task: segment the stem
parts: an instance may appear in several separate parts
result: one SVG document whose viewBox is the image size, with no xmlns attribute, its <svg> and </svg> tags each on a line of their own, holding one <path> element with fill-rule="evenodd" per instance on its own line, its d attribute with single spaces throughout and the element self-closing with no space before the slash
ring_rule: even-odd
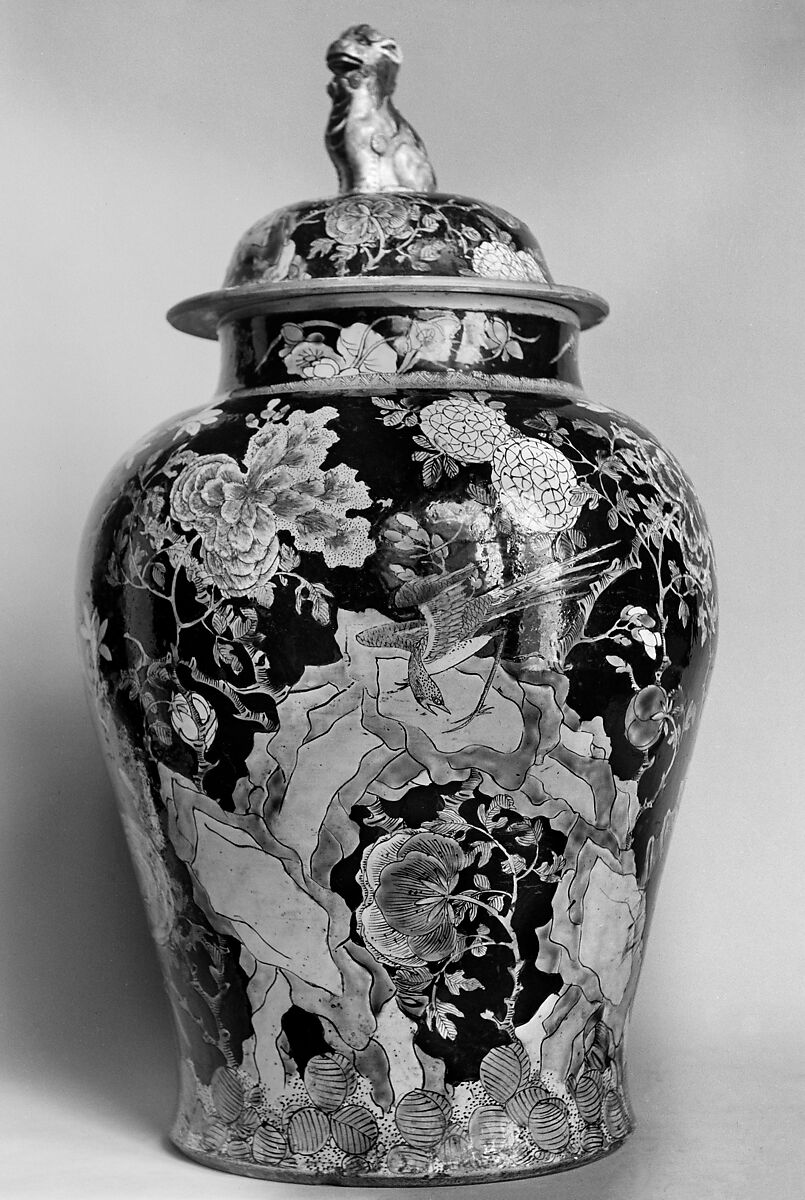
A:
<svg viewBox="0 0 805 1200">
<path fill-rule="evenodd" d="M 465 901 L 469 904 L 479 907 L 505 924 L 508 929 L 507 919 L 492 906 L 471 895 L 461 893 L 457 893 L 450 897 L 451 903 L 455 901 Z M 502 895 L 511 900 L 511 893 L 490 890 L 487 894 L 496 895 Z"/>
</svg>

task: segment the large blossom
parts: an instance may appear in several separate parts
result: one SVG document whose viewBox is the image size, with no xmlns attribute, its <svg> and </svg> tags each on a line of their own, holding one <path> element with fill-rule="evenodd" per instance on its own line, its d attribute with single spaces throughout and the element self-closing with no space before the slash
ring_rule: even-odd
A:
<svg viewBox="0 0 805 1200">
<path fill-rule="evenodd" d="M 496 444 L 492 457 L 492 480 L 504 512 L 521 527 L 533 532 L 551 535 L 573 527 L 581 512 L 576 475 L 570 460 L 558 449 L 546 442 L 535 439 L 512 438 Z"/>
<path fill-rule="evenodd" d="M 420 413 L 420 426 L 423 432 L 436 447 L 459 462 L 470 463 L 490 461 L 496 446 L 511 433 L 504 415 L 495 409 L 490 408 L 468 396 L 454 394 L 447 398 L 434 401 L 423 408 Z"/>
<path fill-rule="evenodd" d="M 328 236 L 341 245 L 367 246 L 376 244 L 384 239 L 404 236 L 411 231 L 411 214 L 408 203 L 399 197 L 350 197 L 339 200 L 332 205 L 326 215 L 325 228 Z"/>
<path fill-rule="evenodd" d="M 542 267 L 532 252 L 521 250 L 516 251 L 503 242 L 487 241 L 473 248 L 472 265 L 475 273 L 485 277 L 541 283 L 547 283 L 547 278 Z"/>
<path fill-rule="evenodd" d="M 406 365 L 410 366 L 416 361 L 422 359 L 432 362 L 443 363 L 449 360 L 452 349 L 453 340 L 461 328 L 462 322 L 454 313 L 447 312 L 429 317 L 412 319 L 409 328 L 397 341 L 397 347 L 406 357 Z"/>
<path fill-rule="evenodd" d="M 353 470 L 341 465 L 323 472 L 321 464 L 338 435 L 325 426 L 338 412 L 327 406 L 314 413 L 293 412 L 285 426 L 270 422 L 253 436 L 241 466 L 226 454 L 203 456 L 189 463 L 175 480 L 171 495 L 171 516 L 188 531 L 201 535 L 201 560 L 212 579 L 225 595 L 259 597 L 279 566 L 279 529 L 291 532 L 299 549 L 321 551 L 329 565 L 360 565 L 374 548 L 366 519 L 346 516 L 349 509 L 366 509 L 371 501 L 365 485 L 357 481 Z"/>
<path fill-rule="evenodd" d="M 234 596 L 253 595 L 271 579 L 278 565 L 280 545 L 272 506 L 277 497 L 277 490 L 257 472 L 249 470 L 245 472 L 226 454 L 208 456 L 188 465 L 175 482 L 171 497 L 171 515 L 182 525 L 201 534 L 203 564 L 223 594 Z"/>
<path fill-rule="evenodd" d="M 340 330 L 335 349 L 326 345 L 321 332 L 314 332 L 304 337 L 299 326 L 287 325 L 283 329 L 286 345 L 279 353 L 289 374 L 311 379 L 327 379 L 339 376 L 355 376 L 361 374 L 395 372 L 397 365 L 397 354 L 385 339 L 364 322 L 357 322 Z"/>
<path fill-rule="evenodd" d="M 365 897 L 358 914 L 359 927 L 365 941 L 381 960 L 395 966 L 410 966 L 448 959 L 459 949 L 461 936 L 457 931 L 457 908 L 463 899 L 457 891 L 459 873 L 467 865 L 465 854 L 456 842 L 439 834 L 407 830 L 384 836 L 369 847 L 364 856 L 360 878 Z"/>
</svg>

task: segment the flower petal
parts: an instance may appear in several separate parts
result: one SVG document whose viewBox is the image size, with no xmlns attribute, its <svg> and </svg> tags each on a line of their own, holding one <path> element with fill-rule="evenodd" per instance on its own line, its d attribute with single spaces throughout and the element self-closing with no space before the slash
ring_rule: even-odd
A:
<svg viewBox="0 0 805 1200">
<path fill-rule="evenodd" d="M 406 855 L 404 859 L 387 865 L 382 872 L 376 898 L 386 919 L 392 927 L 403 933 L 410 934 L 425 933 L 441 925 L 450 908 L 449 895 L 451 881 L 440 864 L 429 857 L 414 851 Z"/>
</svg>

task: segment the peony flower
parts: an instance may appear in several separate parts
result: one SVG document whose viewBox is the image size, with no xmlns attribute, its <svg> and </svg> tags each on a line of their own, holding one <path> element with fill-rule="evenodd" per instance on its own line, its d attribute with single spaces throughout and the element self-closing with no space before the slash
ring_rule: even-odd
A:
<svg viewBox="0 0 805 1200">
<path fill-rule="evenodd" d="M 439 834 L 407 830 L 387 835 L 371 845 L 364 854 L 360 878 L 364 899 L 358 914 L 358 924 L 365 942 L 382 961 L 397 966 L 417 966 L 453 957 L 463 940 L 456 929 L 457 919 L 456 909 L 464 899 L 456 892 L 459 874 L 467 865 L 466 855 L 456 842 Z"/>
<path fill-rule="evenodd" d="M 279 352 L 289 374 L 316 379 L 329 379 L 338 376 L 353 376 L 364 373 L 393 373 L 397 366 L 397 355 L 385 339 L 363 322 L 356 322 L 340 331 L 335 349 L 326 345 L 322 333 L 314 332 L 307 337 L 295 336 L 301 332 L 298 326 L 288 325 L 283 327 L 287 345 Z"/>
<path fill-rule="evenodd" d="M 548 282 L 543 269 L 532 252 L 521 250 L 516 251 L 504 243 L 489 241 L 474 247 L 472 255 L 472 266 L 475 273 L 484 277 L 535 282 L 544 284 Z"/>
<path fill-rule="evenodd" d="M 326 214 L 325 227 L 327 235 L 340 245 L 366 246 L 376 244 L 384 238 L 403 237 L 411 231 L 409 205 L 399 197 L 349 197 L 336 201 Z"/>
<path fill-rule="evenodd" d="M 306 338 L 279 352 L 284 359 L 286 369 L 289 375 L 299 375 L 305 378 L 332 378 L 342 373 L 346 366 L 342 356 L 326 345 L 321 334 L 313 334 Z"/>
<path fill-rule="evenodd" d="M 414 318 L 405 334 L 398 338 L 396 343 L 399 351 L 407 356 L 409 366 L 419 359 L 425 359 L 432 362 L 444 362 L 450 358 L 453 340 L 461 328 L 463 322 L 453 313 L 448 312 L 424 319 Z"/>
<path fill-rule="evenodd" d="M 202 559 L 208 572 L 224 594 L 235 596 L 252 595 L 268 582 L 277 569 L 280 547 L 272 506 L 282 485 L 287 486 L 290 481 L 282 472 L 276 472 L 273 479 L 256 469 L 244 473 L 228 455 L 209 455 L 188 465 L 175 481 L 171 496 L 171 516 L 186 528 L 199 531 L 202 539 Z"/>
<path fill-rule="evenodd" d="M 281 545 L 277 530 L 291 531 L 297 549 L 321 551 L 329 565 L 361 565 L 374 549 L 366 519 L 346 515 L 350 509 L 367 509 L 371 503 L 366 485 L 358 481 L 353 470 L 342 464 L 325 471 L 320 468 L 330 447 L 337 441 L 337 432 L 324 426 L 338 413 L 333 407 L 322 407 L 314 413 L 292 412 L 286 426 L 271 420 L 252 436 L 241 466 L 227 454 L 195 456 L 174 481 L 170 501 L 171 517 L 186 530 L 200 535 L 202 562 L 213 583 L 227 596 L 249 596 L 260 602 L 267 584 L 279 569 Z"/>
</svg>

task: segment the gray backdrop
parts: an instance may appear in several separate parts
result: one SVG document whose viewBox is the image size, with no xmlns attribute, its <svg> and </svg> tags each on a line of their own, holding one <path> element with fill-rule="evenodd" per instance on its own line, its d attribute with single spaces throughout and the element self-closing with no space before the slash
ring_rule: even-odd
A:
<svg viewBox="0 0 805 1200">
<path fill-rule="evenodd" d="M 128 444 L 171 413 L 208 399 L 216 379 L 217 347 L 173 332 L 161 316 L 171 302 L 219 284 L 230 252 L 245 226 L 277 205 L 334 191 L 334 176 L 320 141 L 328 107 L 323 50 L 347 24 L 367 19 L 400 39 L 406 55 L 397 100 L 428 143 L 442 186 L 499 203 L 532 224 L 558 280 L 599 291 L 611 301 L 612 317 L 582 340 L 582 370 L 591 399 L 630 412 L 662 438 L 694 478 L 710 517 L 721 571 L 721 649 L 665 877 L 632 1026 L 630 1079 L 641 1128 L 614 1159 L 551 1181 L 496 1188 L 505 1197 L 791 1197 L 800 1195 L 803 1172 L 803 674 L 802 632 L 803 276 L 805 5 L 797 0 L 498 0 L 384 3 L 373 0 L 6 0 L 0 7 L 4 204 L 2 503 L 4 547 L 0 873 L 0 1028 L 3 1034 L 0 1187 L 8 1196 L 282 1196 L 287 1188 L 217 1175 L 178 1158 L 161 1141 L 171 1116 L 174 1082 L 170 1020 L 81 687 L 72 631 L 73 562 L 85 513 L 107 469 Z"/>
</svg>

